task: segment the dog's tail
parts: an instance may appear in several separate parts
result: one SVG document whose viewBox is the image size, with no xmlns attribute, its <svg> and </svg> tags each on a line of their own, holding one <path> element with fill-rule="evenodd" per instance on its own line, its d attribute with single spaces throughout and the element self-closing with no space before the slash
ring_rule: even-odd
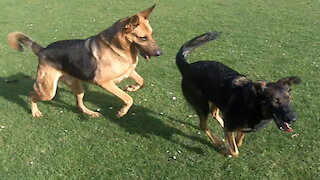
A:
<svg viewBox="0 0 320 180">
<path fill-rule="evenodd" d="M 43 47 L 33 40 L 28 36 L 20 32 L 13 32 L 8 35 L 8 44 L 13 48 L 19 51 L 23 51 L 23 45 L 29 48 L 37 55 L 43 48 Z"/>
<path fill-rule="evenodd" d="M 213 31 L 215 32 L 210 32 L 196 37 L 186 43 L 181 47 L 176 56 L 176 63 L 181 73 L 183 73 L 184 70 L 187 65 L 188 67 L 188 63 L 186 58 L 188 54 L 189 53 L 193 50 L 209 41 L 216 39 L 219 35 L 221 33 Z"/>
</svg>

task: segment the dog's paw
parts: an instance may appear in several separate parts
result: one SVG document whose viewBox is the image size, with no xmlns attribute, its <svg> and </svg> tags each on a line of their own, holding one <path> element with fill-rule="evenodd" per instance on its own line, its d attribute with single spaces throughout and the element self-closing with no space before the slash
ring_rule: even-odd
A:
<svg viewBox="0 0 320 180">
<path fill-rule="evenodd" d="M 118 112 L 116 115 L 119 119 L 120 118 L 127 114 L 127 111 L 125 111 L 122 109 L 119 111 Z"/>
<path fill-rule="evenodd" d="M 102 115 L 98 112 L 92 111 L 88 109 L 84 106 L 81 106 L 77 108 L 79 109 L 79 110 L 83 112 L 83 113 L 88 115 L 92 117 L 99 117 Z"/>
<path fill-rule="evenodd" d="M 143 86 L 136 84 L 134 85 L 127 85 L 125 89 L 125 91 L 132 92 L 134 92 L 138 90 Z"/>
<path fill-rule="evenodd" d="M 38 118 L 43 116 L 42 111 L 41 113 L 38 109 L 37 111 L 32 112 L 32 116 Z"/>
<path fill-rule="evenodd" d="M 228 148 L 223 148 L 223 150 L 222 148 L 220 152 L 230 158 L 234 157 L 238 157 L 239 153 L 237 152 L 233 152 Z"/>
<path fill-rule="evenodd" d="M 88 116 L 95 117 L 100 117 L 102 115 L 98 112 L 93 112 L 87 115 L 90 115 Z"/>
</svg>

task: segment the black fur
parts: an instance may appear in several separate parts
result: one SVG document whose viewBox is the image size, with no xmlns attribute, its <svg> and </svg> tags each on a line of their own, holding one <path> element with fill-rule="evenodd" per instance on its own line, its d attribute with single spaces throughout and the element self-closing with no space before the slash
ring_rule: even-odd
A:
<svg viewBox="0 0 320 180">
<path fill-rule="evenodd" d="M 217 38 L 220 33 L 214 32 L 201 35 L 191 40 L 181 47 L 176 57 L 176 63 L 182 75 L 182 90 L 186 99 L 196 111 L 199 116 L 205 117 L 209 115 L 210 111 L 210 103 L 215 104 L 221 111 L 223 116 L 225 129 L 229 131 L 239 130 L 245 132 L 255 131 L 259 129 L 269 122 L 274 119 L 279 128 L 283 130 L 284 126 L 296 120 L 296 118 L 289 105 L 290 101 L 286 94 L 290 92 L 288 84 L 281 82 L 269 83 L 264 86 L 263 83 L 253 82 L 241 74 L 219 62 L 213 61 L 200 61 L 189 64 L 186 60 L 187 54 L 197 47 L 209 41 Z M 291 83 L 300 83 L 300 78 L 296 77 L 289 77 Z M 277 104 L 271 104 L 275 97 L 281 99 L 281 103 Z"/>
<path fill-rule="evenodd" d="M 97 63 L 93 55 L 91 47 L 92 48 L 92 43 L 99 44 L 95 42 L 98 37 L 94 36 L 84 40 L 68 40 L 58 41 L 53 43 L 49 45 L 45 48 L 40 51 L 39 54 L 40 61 L 44 59 L 51 62 L 55 64 L 58 69 L 71 75 L 79 79 L 86 81 L 92 81 L 95 76 L 95 72 L 97 67 Z"/>
</svg>

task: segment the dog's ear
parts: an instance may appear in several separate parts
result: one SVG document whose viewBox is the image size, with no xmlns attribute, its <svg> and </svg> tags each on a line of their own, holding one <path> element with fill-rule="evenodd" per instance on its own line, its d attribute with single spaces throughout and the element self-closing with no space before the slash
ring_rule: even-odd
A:
<svg viewBox="0 0 320 180">
<path fill-rule="evenodd" d="M 124 30 L 125 33 L 129 33 L 133 31 L 139 24 L 139 17 L 136 15 L 133 16 L 129 18 L 128 19 L 125 25 Z"/>
<path fill-rule="evenodd" d="M 299 84 L 301 83 L 301 79 L 297 76 L 292 76 L 290 77 L 286 77 L 281 79 L 277 81 L 277 83 L 284 84 L 290 86 L 293 84 Z"/>
<path fill-rule="evenodd" d="M 259 81 L 255 83 L 254 84 L 254 85 L 256 92 L 257 95 L 261 95 L 263 92 L 267 87 L 267 82 L 265 81 Z"/>
<path fill-rule="evenodd" d="M 143 12 L 138 13 L 138 15 L 145 18 L 146 19 L 148 19 L 155 6 L 155 3 L 154 5 L 146 10 L 142 11 Z"/>
</svg>

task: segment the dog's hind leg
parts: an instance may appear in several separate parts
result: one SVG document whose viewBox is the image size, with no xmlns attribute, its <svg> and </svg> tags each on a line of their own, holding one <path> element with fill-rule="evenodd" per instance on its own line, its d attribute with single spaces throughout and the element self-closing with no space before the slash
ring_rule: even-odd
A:
<svg viewBox="0 0 320 180">
<path fill-rule="evenodd" d="M 236 142 L 238 148 L 242 146 L 244 137 L 245 135 L 245 133 L 241 131 L 237 131 Z"/>
<path fill-rule="evenodd" d="M 195 110 L 200 120 L 200 127 L 217 147 L 219 147 L 224 144 L 223 143 L 219 138 L 212 134 L 208 127 L 209 108 L 210 108 L 208 101 L 206 100 L 200 90 L 191 82 L 185 79 L 183 79 L 182 84 L 182 89 L 184 96 L 186 99 L 192 106 Z"/>
<path fill-rule="evenodd" d="M 216 107 L 217 106 L 212 103 L 210 103 L 210 104 L 212 115 L 217 121 L 223 129 L 224 127 L 224 122 L 222 118 L 220 117 L 219 112 L 220 110 Z"/>
<path fill-rule="evenodd" d="M 48 65 L 40 64 L 38 68 L 37 74 L 36 81 L 34 85 L 34 89 L 30 94 L 31 102 L 31 106 L 32 116 L 35 117 L 39 117 L 43 116 L 41 111 L 38 109 L 37 102 L 40 101 L 48 101 L 52 99 L 55 96 L 57 87 L 57 83 L 62 74 L 57 69 L 53 68 Z"/>
<path fill-rule="evenodd" d="M 117 114 L 117 117 L 121 117 L 127 114 L 128 111 L 133 104 L 133 100 L 131 96 L 130 96 L 118 87 L 116 85 L 113 81 L 109 81 L 104 83 L 101 83 L 97 84 L 103 88 L 116 96 L 122 100 L 125 104 L 120 110 Z"/>
<path fill-rule="evenodd" d="M 144 84 L 144 79 L 135 71 L 133 71 L 129 76 L 129 78 L 131 78 L 137 83 L 135 84 L 126 86 L 125 90 L 131 92 L 137 91 L 138 90 L 142 88 Z"/>
<path fill-rule="evenodd" d="M 223 145 L 223 143 L 219 138 L 212 134 L 213 133 L 209 130 L 208 125 L 209 118 L 208 120 L 208 114 L 207 116 L 203 115 L 199 115 L 200 121 L 200 127 L 206 134 L 214 144 L 215 145 L 218 147 L 219 147 Z"/>
<path fill-rule="evenodd" d="M 60 81 L 64 83 L 72 90 L 76 97 L 76 101 L 78 109 L 82 112 L 90 116 L 95 117 L 99 117 L 100 115 L 100 113 L 92 111 L 88 109 L 84 106 L 83 100 L 84 94 L 84 90 L 80 80 L 77 79 L 70 76 L 64 75 L 64 76 L 60 78 Z"/>
</svg>

